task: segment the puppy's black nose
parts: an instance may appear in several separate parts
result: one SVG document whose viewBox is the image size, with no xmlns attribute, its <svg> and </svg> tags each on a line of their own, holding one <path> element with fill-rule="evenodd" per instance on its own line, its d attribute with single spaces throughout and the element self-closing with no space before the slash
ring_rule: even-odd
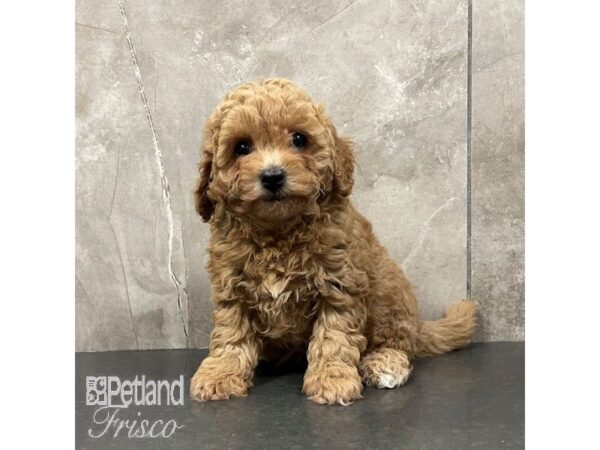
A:
<svg viewBox="0 0 600 450">
<path fill-rule="evenodd" d="M 261 181 L 263 186 L 269 191 L 274 193 L 281 189 L 285 183 L 285 179 L 286 175 L 284 170 L 277 167 L 264 170 L 261 174 Z"/>
</svg>

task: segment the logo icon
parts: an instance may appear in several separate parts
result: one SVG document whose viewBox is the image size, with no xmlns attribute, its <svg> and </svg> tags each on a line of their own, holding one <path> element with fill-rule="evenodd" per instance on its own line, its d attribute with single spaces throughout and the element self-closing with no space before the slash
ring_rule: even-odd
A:
<svg viewBox="0 0 600 450">
<path fill-rule="evenodd" d="M 108 405 L 107 390 L 107 376 L 101 376 L 97 377 L 93 376 L 86 376 L 86 405 L 95 405 L 104 406 Z"/>
</svg>

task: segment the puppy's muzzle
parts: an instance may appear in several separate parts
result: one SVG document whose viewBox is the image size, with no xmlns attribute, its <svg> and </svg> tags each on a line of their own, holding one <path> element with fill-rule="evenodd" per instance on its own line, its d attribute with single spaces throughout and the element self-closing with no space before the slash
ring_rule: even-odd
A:
<svg viewBox="0 0 600 450">
<path fill-rule="evenodd" d="M 260 177 L 262 186 L 268 191 L 273 194 L 277 194 L 284 187 L 286 180 L 286 172 L 282 168 L 278 167 L 271 167 L 273 168 L 266 169 L 261 172 L 261 177 Z"/>
</svg>

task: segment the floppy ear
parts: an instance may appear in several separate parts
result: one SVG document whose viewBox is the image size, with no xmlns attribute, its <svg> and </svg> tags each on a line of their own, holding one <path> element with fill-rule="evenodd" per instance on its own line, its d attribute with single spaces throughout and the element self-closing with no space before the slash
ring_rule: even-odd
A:
<svg viewBox="0 0 600 450">
<path fill-rule="evenodd" d="M 335 148 L 333 157 L 334 169 L 333 188 L 345 197 L 351 194 L 354 180 L 353 175 L 355 162 L 353 148 L 353 143 L 351 139 L 340 137 L 336 135 L 338 134 L 334 131 Z"/>
<path fill-rule="evenodd" d="M 204 222 L 208 222 L 210 219 L 214 211 L 214 204 L 208 197 L 208 188 L 211 180 L 212 162 L 212 158 L 213 154 L 206 151 L 203 151 L 202 159 L 199 167 L 200 175 L 195 192 L 195 208 L 197 212 L 202 218 Z"/>
<path fill-rule="evenodd" d="M 214 209 L 214 202 L 208 196 L 208 190 L 212 177 L 212 171 L 213 159 L 215 152 L 217 130 L 219 121 L 218 114 L 213 113 L 206 122 L 204 132 L 202 147 L 202 155 L 199 167 L 200 175 L 195 192 L 195 208 L 197 212 L 202 218 L 204 222 L 208 222 L 212 216 Z"/>
<path fill-rule="evenodd" d="M 332 121 L 325 113 L 325 109 L 324 105 L 319 103 L 314 105 L 315 112 L 320 121 L 329 129 L 334 142 L 333 157 L 333 181 L 332 190 L 345 197 L 351 194 L 354 180 L 353 176 L 355 161 L 353 147 L 353 143 L 351 139 L 339 136 L 335 127 Z"/>
</svg>

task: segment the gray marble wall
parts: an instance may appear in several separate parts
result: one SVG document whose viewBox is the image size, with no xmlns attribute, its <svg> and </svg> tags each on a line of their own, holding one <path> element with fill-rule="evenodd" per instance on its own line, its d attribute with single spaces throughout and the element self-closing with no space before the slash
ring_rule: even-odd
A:
<svg viewBox="0 0 600 450">
<path fill-rule="evenodd" d="M 477 0 L 473 2 L 472 91 L 472 271 L 472 296 L 482 303 L 481 325 L 477 336 L 479 340 L 524 340 L 524 6 L 523 1 Z"/>
<path fill-rule="evenodd" d="M 523 6 L 521 1 L 482 0 L 474 2 L 471 19 L 468 0 L 409 1 L 343 0 L 296 2 L 274 1 L 208 1 L 78 0 L 76 8 L 76 348 L 80 351 L 197 347 L 207 346 L 211 323 L 210 291 L 204 267 L 208 228 L 194 212 L 192 193 L 197 173 L 202 123 L 225 92 L 243 81 L 275 76 L 289 77 L 326 104 L 341 133 L 355 137 L 358 158 L 354 202 L 372 222 L 378 235 L 416 286 L 424 318 L 437 318 L 447 305 L 466 296 L 469 278 L 473 297 L 483 305 L 478 340 L 523 340 Z M 469 72 L 469 23 L 472 27 L 472 67 Z"/>
</svg>

